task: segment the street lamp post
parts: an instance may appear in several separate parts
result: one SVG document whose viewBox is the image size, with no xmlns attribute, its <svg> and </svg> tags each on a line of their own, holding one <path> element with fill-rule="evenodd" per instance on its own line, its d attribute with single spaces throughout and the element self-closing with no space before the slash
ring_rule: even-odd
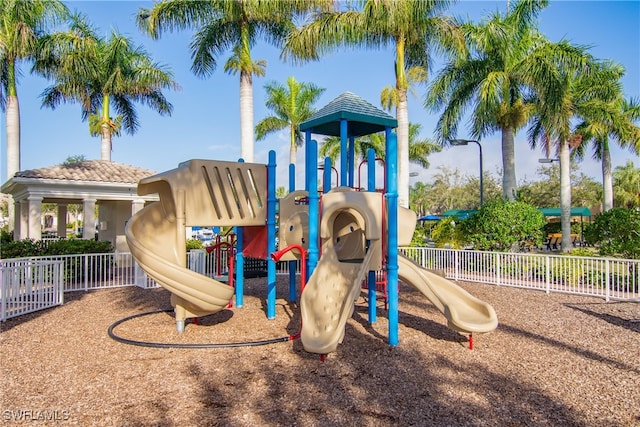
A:
<svg viewBox="0 0 640 427">
<path fill-rule="evenodd" d="M 480 173 L 479 177 L 480 197 L 480 206 L 484 205 L 483 204 L 483 162 L 482 147 L 479 141 L 475 140 L 459 139 L 450 140 L 451 146 L 465 146 L 472 142 L 477 144 L 479 148 L 479 165 Z"/>
</svg>

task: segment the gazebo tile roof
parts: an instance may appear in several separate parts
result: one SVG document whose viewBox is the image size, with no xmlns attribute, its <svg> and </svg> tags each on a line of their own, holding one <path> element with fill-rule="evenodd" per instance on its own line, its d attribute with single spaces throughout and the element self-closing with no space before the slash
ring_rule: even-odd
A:
<svg viewBox="0 0 640 427">
<path fill-rule="evenodd" d="M 63 180 L 74 181 L 102 182 L 111 183 L 136 183 L 146 177 L 156 174 L 157 172 L 139 167 L 103 160 L 88 160 L 72 164 L 51 166 L 18 172 L 13 176 L 23 178 Z"/>
</svg>

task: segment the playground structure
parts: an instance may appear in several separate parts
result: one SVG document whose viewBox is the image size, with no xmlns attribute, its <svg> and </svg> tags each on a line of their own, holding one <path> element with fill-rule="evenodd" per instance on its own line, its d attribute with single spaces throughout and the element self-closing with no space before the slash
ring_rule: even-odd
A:
<svg viewBox="0 0 640 427">
<path fill-rule="evenodd" d="M 244 255 L 267 260 L 267 318 L 275 318 L 275 259 L 294 262 L 304 258 L 309 279 L 300 298 L 302 324 L 301 339 L 306 351 L 321 354 L 333 353 L 344 338 L 346 323 L 351 316 L 363 282 L 368 285 L 369 321 L 376 322 L 376 271 L 385 270 L 389 321 L 389 344 L 398 345 L 398 278 L 418 289 L 445 315 L 449 327 L 463 334 L 485 333 L 497 328 L 497 318 L 492 307 L 469 294 L 457 285 L 422 268 L 398 253 L 398 246 L 409 245 L 417 221 L 415 212 L 397 206 L 397 162 L 394 119 L 352 94 L 345 93 L 300 126 L 306 132 L 305 155 L 305 191 L 295 190 L 295 169 L 289 165 L 289 195 L 279 201 L 275 196 L 275 152 L 269 152 L 269 165 L 208 160 L 189 160 L 175 169 L 141 180 L 138 186 L 139 195 L 158 193 L 160 200 L 138 212 L 127 224 L 126 235 L 133 256 L 147 274 L 171 292 L 178 332 L 184 331 L 186 319 L 215 313 L 227 307 L 235 291 L 237 307 L 242 307 Z M 236 226 L 236 288 L 186 269 L 185 226 Z M 383 130 L 387 138 L 385 166 L 385 187 L 381 192 L 376 187 L 373 151 L 367 155 L 368 172 L 367 191 L 354 190 L 354 138 Z M 310 138 L 311 132 L 340 136 L 342 140 L 340 185 L 331 189 L 331 175 L 334 170 L 329 159 L 325 159 L 323 167 L 323 194 L 321 200 L 318 192 L 317 143 Z M 295 269 L 291 268 L 289 300 L 296 301 Z M 279 203 L 279 246 L 276 251 L 276 208 Z"/>
</svg>

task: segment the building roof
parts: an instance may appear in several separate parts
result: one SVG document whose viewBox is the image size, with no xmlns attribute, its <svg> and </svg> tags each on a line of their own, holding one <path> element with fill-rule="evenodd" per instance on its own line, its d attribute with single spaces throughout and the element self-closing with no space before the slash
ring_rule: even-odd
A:
<svg viewBox="0 0 640 427">
<path fill-rule="evenodd" d="M 103 160 L 87 160 L 81 162 L 70 164 L 52 166 L 17 172 L 13 177 L 20 178 L 47 179 L 73 181 L 121 183 L 135 183 L 144 178 L 155 174 L 158 172 L 134 166 Z"/>
<path fill-rule="evenodd" d="M 347 120 L 348 124 L 348 137 L 356 137 L 372 134 L 383 131 L 387 128 L 393 128 L 397 127 L 397 120 L 393 117 L 364 100 L 358 96 L 350 92 L 346 92 L 333 100 L 300 125 L 300 131 L 309 131 L 315 134 L 331 136 L 340 136 L 340 124 L 341 120 Z"/>
</svg>

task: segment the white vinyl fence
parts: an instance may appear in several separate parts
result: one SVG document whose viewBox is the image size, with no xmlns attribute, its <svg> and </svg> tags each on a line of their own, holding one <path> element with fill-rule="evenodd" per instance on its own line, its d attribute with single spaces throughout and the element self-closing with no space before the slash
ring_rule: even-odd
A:
<svg viewBox="0 0 640 427">
<path fill-rule="evenodd" d="M 640 301 L 640 261 L 636 260 L 525 253 L 511 253 L 429 248 L 401 248 L 401 252 L 425 268 L 442 272 L 447 279 L 467 281 L 540 290 L 547 292 L 559 292 L 601 297 L 608 301 L 611 299 Z"/>
<path fill-rule="evenodd" d="M 526 288 L 550 292 L 561 292 L 600 297 L 608 301 L 612 299 L 640 302 L 640 261 L 608 258 L 596 258 L 524 253 L 502 253 L 462 250 L 427 248 L 400 248 L 401 252 L 425 268 L 442 272 L 448 279 Z M 153 288 L 158 286 L 134 261 L 130 253 L 108 253 L 22 258 L 1 260 L 0 320 L 4 321 L 16 316 L 62 304 L 64 292 L 131 286 Z M 193 270 L 210 277 L 217 277 L 228 273 L 228 252 L 208 254 L 204 251 L 191 251 L 187 256 L 187 265 Z M 278 262 L 275 274 L 289 274 L 289 262 Z M 299 272 L 299 262 L 295 270 Z"/>
</svg>

